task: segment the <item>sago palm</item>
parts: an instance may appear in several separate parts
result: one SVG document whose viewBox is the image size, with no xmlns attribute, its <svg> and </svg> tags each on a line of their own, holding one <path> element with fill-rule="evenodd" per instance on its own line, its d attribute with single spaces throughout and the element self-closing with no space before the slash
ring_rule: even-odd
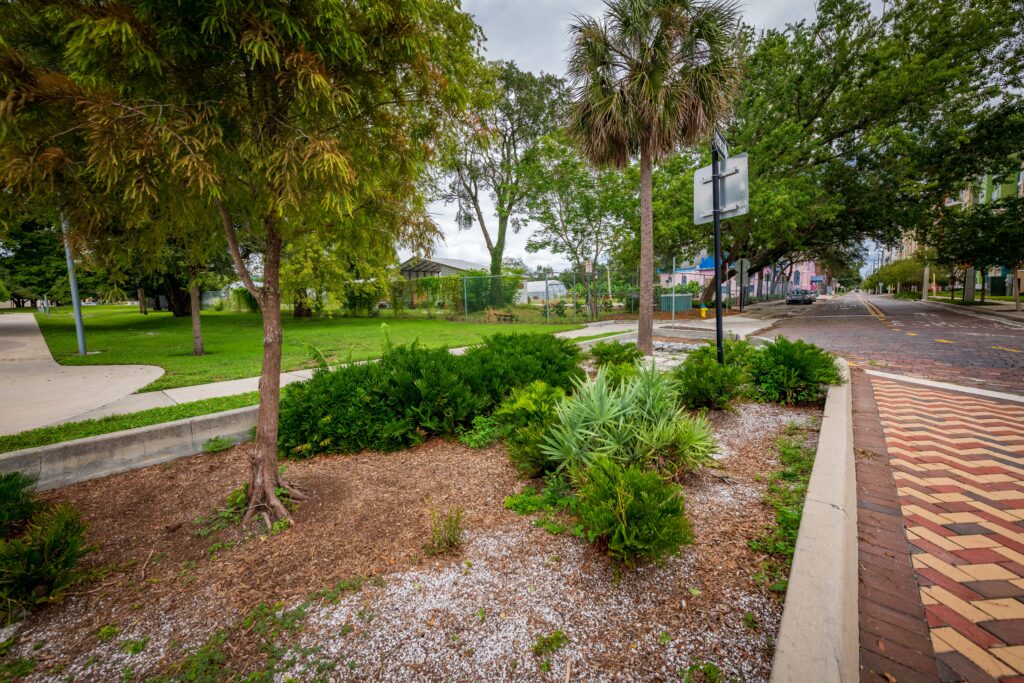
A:
<svg viewBox="0 0 1024 683">
<path fill-rule="evenodd" d="M 597 166 L 625 167 L 634 159 L 640 159 L 640 312 L 638 347 L 646 354 L 652 353 L 653 266 L 652 164 L 684 146 L 709 138 L 713 126 L 727 114 L 738 83 L 738 12 L 731 1 L 653 0 L 606 0 L 606 13 L 600 18 L 578 16 L 570 28 L 571 43 L 568 71 L 573 90 L 569 131 L 589 160 Z"/>
</svg>

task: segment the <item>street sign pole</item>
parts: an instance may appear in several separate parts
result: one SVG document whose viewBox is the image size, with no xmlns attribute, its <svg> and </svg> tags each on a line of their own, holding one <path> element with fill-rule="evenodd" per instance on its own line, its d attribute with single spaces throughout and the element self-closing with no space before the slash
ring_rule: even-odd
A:
<svg viewBox="0 0 1024 683">
<path fill-rule="evenodd" d="M 720 225 L 721 203 L 722 156 L 718 146 L 720 136 L 716 131 L 715 138 L 712 143 L 712 182 L 713 204 L 713 224 L 714 276 L 716 288 L 716 334 L 717 358 L 719 365 L 724 365 L 723 324 L 722 313 L 721 280 L 721 246 Z"/>
</svg>

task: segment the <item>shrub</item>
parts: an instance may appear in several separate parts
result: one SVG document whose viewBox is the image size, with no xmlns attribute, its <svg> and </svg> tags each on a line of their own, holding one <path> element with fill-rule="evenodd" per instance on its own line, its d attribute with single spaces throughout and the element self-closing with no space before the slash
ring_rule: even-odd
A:
<svg viewBox="0 0 1024 683">
<path fill-rule="evenodd" d="M 478 394 L 485 395 L 493 405 L 497 405 L 515 388 L 540 380 L 551 386 L 568 391 L 572 388 L 574 379 L 582 377 L 584 372 L 578 367 L 582 357 L 578 346 L 569 340 L 546 334 L 501 334 L 487 337 L 482 345 L 471 348 L 460 358 L 468 382 Z"/>
<path fill-rule="evenodd" d="M 683 470 L 707 463 L 716 446 L 709 425 L 703 418 L 691 418 L 678 410 L 669 380 L 653 368 L 639 367 L 635 377 L 620 387 L 612 387 L 607 380 L 606 371 L 603 367 L 592 382 L 579 382 L 574 397 L 559 404 L 556 411 L 556 419 L 540 447 L 555 468 L 575 471 L 578 467 L 588 465 L 598 456 L 606 456 L 621 464 L 650 464 L 673 476 Z"/>
<path fill-rule="evenodd" d="M 36 512 L 38 505 L 32 490 L 34 479 L 20 472 L 0 473 L 0 538 L 5 538 L 22 525 Z"/>
<path fill-rule="evenodd" d="M 58 600 L 71 585 L 85 578 L 88 574 L 78 567 L 80 559 L 92 549 L 85 542 L 86 525 L 70 505 L 63 504 L 42 508 L 33 515 L 20 534 L 0 539 L 0 620 L 14 620 L 39 603 Z"/>
<path fill-rule="evenodd" d="M 514 391 L 493 414 L 493 418 L 501 434 L 505 437 L 510 459 L 523 477 L 534 478 L 553 468 L 540 446 L 545 434 L 556 418 L 556 407 L 565 397 L 565 392 L 560 387 L 552 387 L 540 380 Z"/>
<path fill-rule="evenodd" d="M 226 450 L 234 446 L 234 441 L 232 438 L 225 436 L 216 436 L 206 441 L 203 445 L 203 451 L 207 453 L 214 453 Z"/>
<path fill-rule="evenodd" d="M 482 415 L 478 415 L 473 421 L 471 430 L 462 433 L 459 437 L 459 441 L 470 448 L 484 448 L 498 441 L 502 436 L 501 429 L 497 422 L 492 416 Z"/>
<path fill-rule="evenodd" d="M 288 457 L 306 457 L 323 452 L 355 452 L 363 449 L 396 450 L 417 443 L 427 434 L 451 435 L 464 432 L 477 418 L 502 401 L 511 390 L 542 379 L 555 386 L 571 387 L 573 378 L 583 375 L 577 366 L 581 355 L 573 343 L 547 335 L 494 335 L 462 356 L 455 356 L 442 349 L 425 349 L 415 345 L 388 348 L 379 362 L 345 366 L 332 370 L 320 367 L 309 381 L 287 386 L 283 392 L 279 425 L 279 449 Z"/>
<path fill-rule="evenodd" d="M 683 406 L 694 409 L 701 408 L 720 409 L 727 408 L 733 401 L 744 393 L 748 377 L 742 366 L 734 364 L 719 365 L 715 355 L 703 354 L 692 354 L 679 366 L 672 371 L 672 375 L 678 399 Z"/>
<path fill-rule="evenodd" d="M 842 377 L 833 355 L 814 345 L 799 340 L 790 341 L 780 335 L 774 342 L 769 342 L 758 352 L 751 357 L 749 366 L 752 380 L 752 395 L 759 400 L 789 404 L 820 400 L 827 385 L 841 383 Z"/>
<path fill-rule="evenodd" d="M 752 357 L 756 355 L 758 351 L 756 347 L 744 340 L 725 339 L 723 342 L 724 364 L 746 368 L 750 364 Z M 717 348 L 715 342 L 711 342 L 690 352 L 687 357 L 687 361 L 692 358 L 717 360 Z"/>
<path fill-rule="evenodd" d="M 458 548 L 461 543 L 463 531 L 462 527 L 463 509 L 457 506 L 447 510 L 443 515 L 435 510 L 430 510 L 431 524 L 431 537 L 425 548 L 428 555 L 438 555 Z"/>
<path fill-rule="evenodd" d="M 625 344 L 618 341 L 600 342 L 591 347 L 590 352 L 594 359 L 597 367 L 603 367 L 607 365 L 631 365 L 643 356 L 635 344 Z"/>
<path fill-rule="evenodd" d="M 612 364 L 603 366 L 606 380 L 611 387 L 616 388 L 628 383 L 633 378 L 637 375 L 638 369 L 636 364 Z"/>
<path fill-rule="evenodd" d="M 679 485 L 663 480 L 658 474 L 634 465 L 622 465 L 605 456 L 597 456 L 589 467 L 584 468 L 577 474 L 581 484 L 578 494 L 577 514 L 589 538 L 604 545 L 609 555 L 632 567 L 642 560 L 659 560 L 677 552 L 681 546 L 692 542 L 693 534 L 685 516 L 684 501 Z"/>
</svg>

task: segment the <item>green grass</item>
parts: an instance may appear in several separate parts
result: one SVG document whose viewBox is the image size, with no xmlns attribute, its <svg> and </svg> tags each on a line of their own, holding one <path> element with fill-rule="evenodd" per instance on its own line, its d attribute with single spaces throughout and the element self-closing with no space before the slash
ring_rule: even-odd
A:
<svg viewBox="0 0 1024 683">
<path fill-rule="evenodd" d="M 111 416 L 99 419 L 68 423 L 30 430 L 11 435 L 0 436 L 0 453 L 36 447 L 167 422 L 254 405 L 258 402 L 258 393 L 251 393 L 208 399 L 165 407 L 151 409 L 129 414 Z"/>
<path fill-rule="evenodd" d="M 981 294 L 980 290 L 975 290 L 975 301 L 967 303 L 962 302 L 963 290 L 959 289 L 954 292 L 952 302 L 948 291 L 937 295 L 930 295 L 928 299 L 941 302 L 972 306 L 983 305 L 981 302 Z M 1014 302 L 1014 297 L 1006 295 L 997 295 L 985 294 L 985 304 L 1000 302 Z"/>
<path fill-rule="evenodd" d="M 50 350 L 58 362 L 67 365 L 145 364 L 161 366 L 167 372 L 141 391 L 152 391 L 255 376 L 261 374 L 262 332 L 260 315 L 251 313 L 204 311 L 202 315 L 204 344 L 207 354 L 201 357 L 192 356 L 190 318 L 177 318 L 162 312 L 141 316 L 133 306 L 90 306 L 83 309 L 86 343 L 91 355 L 78 357 L 73 318 L 69 308 L 55 309 L 51 316 L 36 315 Z M 310 358 L 310 346 L 320 349 L 331 363 L 378 358 L 386 340 L 380 325 L 386 322 L 389 337 L 394 344 L 407 344 L 418 340 L 422 346 L 451 348 L 479 343 L 485 336 L 503 332 L 557 332 L 580 327 L 570 323 L 559 325 L 455 322 L 442 320 L 379 318 L 316 318 L 298 319 L 283 313 L 282 371 L 312 367 L 316 364 Z"/>
</svg>

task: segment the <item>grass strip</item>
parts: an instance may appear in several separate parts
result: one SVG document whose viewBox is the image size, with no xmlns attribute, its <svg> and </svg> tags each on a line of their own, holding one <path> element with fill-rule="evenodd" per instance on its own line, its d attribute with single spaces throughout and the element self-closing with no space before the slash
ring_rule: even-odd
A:
<svg viewBox="0 0 1024 683">
<path fill-rule="evenodd" d="M 0 436 L 0 453 L 42 446 L 141 427 L 168 422 L 255 405 L 259 401 L 258 391 L 250 393 L 214 398 L 150 409 L 128 414 L 110 416 L 98 419 L 67 423 L 24 431 L 16 434 Z"/>
<path fill-rule="evenodd" d="M 807 490 L 815 456 L 815 450 L 804 445 L 801 438 L 795 436 L 799 429 L 791 424 L 786 435 L 779 438 L 777 444 L 781 469 L 772 474 L 764 500 L 775 512 L 775 522 L 760 536 L 750 541 L 750 548 L 769 555 L 756 577 L 767 584 L 771 590 L 785 593 L 792 563 Z"/>
</svg>

